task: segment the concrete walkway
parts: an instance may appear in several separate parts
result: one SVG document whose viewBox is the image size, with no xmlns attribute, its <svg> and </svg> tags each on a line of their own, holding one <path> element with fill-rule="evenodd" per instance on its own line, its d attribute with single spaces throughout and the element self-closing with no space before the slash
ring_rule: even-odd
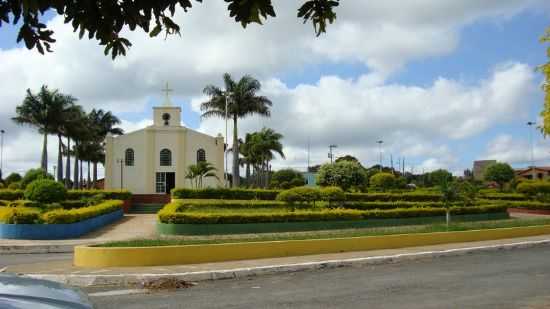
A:
<svg viewBox="0 0 550 309">
<path fill-rule="evenodd" d="M 91 244 L 103 242 L 141 238 L 151 238 L 157 236 L 156 229 L 156 214 L 126 214 L 121 220 L 85 235 L 78 239 L 54 240 L 29 240 L 7 239 L 0 239 L 0 254 L 29 253 L 53 253 L 72 252 L 75 245 Z"/>
</svg>

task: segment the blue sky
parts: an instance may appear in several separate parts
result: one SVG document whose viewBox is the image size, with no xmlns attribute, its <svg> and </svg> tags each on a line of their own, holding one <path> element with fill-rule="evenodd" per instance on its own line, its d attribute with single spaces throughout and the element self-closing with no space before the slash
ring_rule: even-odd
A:
<svg viewBox="0 0 550 309">
<path fill-rule="evenodd" d="M 458 173 L 471 166 L 474 159 L 496 159 L 509 162 L 518 167 L 528 164 L 529 156 L 527 120 L 537 120 L 542 106 L 541 75 L 533 69 L 546 61 L 546 47 L 537 41 L 550 23 L 548 5 L 541 1 L 492 1 L 485 5 L 466 0 L 463 6 L 449 1 L 426 1 L 426 8 L 410 8 L 410 16 L 401 15 L 382 1 L 373 1 L 368 4 L 343 2 L 338 21 L 328 29 L 329 33 L 319 38 L 314 37 L 309 25 L 303 25 L 290 14 L 282 14 L 262 27 L 250 27 L 245 30 L 227 20 L 205 24 L 194 16 L 212 13 L 203 8 L 186 20 L 184 14 L 178 15 L 187 27 L 182 38 L 171 38 L 167 41 L 149 40 L 141 33 L 128 34 L 135 43 L 127 59 L 113 62 L 105 58 L 93 41 L 78 41 L 69 27 L 54 18 L 50 22 L 59 41 L 54 47 L 54 54 L 43 57 L 15 45 L 16 28 L 0 27 L 0 60 L 16 63 L 0 72 L 17 76 L 46 60 L 54 72 L 39 72 L 21 77 L 13 86 L 24 90 L 0 96 L 8 110 L 0 116 L 3 123 L 26 89 L 46 83 L 79 97 L 86 107 L 101 107 L 111 109 L 125 122 L 126 129 L 136 129 L 150 118 L 150 107 L 160 103 L 160 89 L 165 79 L 176 89 L 174 101 L 183 108 L 183 122 L 190 127 L 213 135 L 223 128 L 222 120 L 200 121 L 197 105 L 204 99 L 201 94 L 202 86 L 211 83 L 221 85 L 221 73 L 228 71 L 235 75 L 252 74 L 263 82 L 265 93 L 275 101 L 272 120 L 249 119 L 242 122 L 241 134 L 267 125 L 285 134 L 287 161 L 277 160 L 276 166 L 305 168 L 305 140 L 312 140 L 313 164 L 326 161 L 326 146 L 335 141 L 341 144 L 336 155 L 352 154 L 368 165 L 377 162 L 376 139 L 385 139 L 384 160 L 387 165 L 390 157 L 407 157 L 408 167 L 418 171 L 443 167 Z M 14 171 L 28 168 L 38 158 L 30 148 L 24 159 L 16 158 L 15 140 L 33 135 L 32 130 L 10 126 L 13 141 L 7 145 L 7 160 L 13 160 Z M 533 130 L 537 164 L 550 164 L 550 148 L 537 130 Z M 360 10 L 378 12 L 374 19 L 358 14 Z M 90 79 L 85 86 L 75 84 L 74 77 Z M 470 118 L 468 112 L 478 115 L 470 126 L 461 126 Z M 202 51 L 188 45 L 197 42 L 206 47 Z M 413 95 L 428 102 L 408 101 Z M 222 49 L 216 44 L 225 39 Z M 180 54 L 186 57 L 169 60 Z M 503 99 L 496 95 L 502 89 Z M 361 106 L 354 100 L 365 100 Z"/>
</svg>

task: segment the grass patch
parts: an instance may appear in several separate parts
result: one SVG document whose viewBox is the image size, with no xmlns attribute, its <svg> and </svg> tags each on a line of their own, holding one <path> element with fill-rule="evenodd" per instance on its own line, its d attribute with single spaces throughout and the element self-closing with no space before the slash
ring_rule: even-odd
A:
<svg viewBox="0 0 550 309">
<path fill-rule="evenodd" d="M 550 218 L 536 218 L 532 219 L 513 219 L 472 222 L 461 222 L 453 223 L 448 227 L 444 224 L 374 228 L 328 231 L 302 232 L 284 233 L 253 235 L 242 235 L 230 237 L 222 236 L 206 237 L 186 236 L 177 238 L 161 239 L 139 239 L 123 241 L 117 241 L 94 245 L 96 247 L 143 247 L 206 244 L 232 243 L 239 242 L 277 241 L 334 238 L 387 235 L 437 232 L 477 230 L 488 229 L 546 225 L 550 224 Z"/>
</svg>

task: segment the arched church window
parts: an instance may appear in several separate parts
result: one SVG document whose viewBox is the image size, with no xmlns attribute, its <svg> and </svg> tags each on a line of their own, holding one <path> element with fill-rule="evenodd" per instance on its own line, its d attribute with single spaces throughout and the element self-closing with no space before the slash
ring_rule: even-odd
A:
<svg viewBox="0 0 550 309">
<path fill-rule="evenodd" d="M 205 150 L 201 148 L 202 149 L 197 150 L 197 159 L 196 157 L 197 163 L 200 162 L 205 162 L 206 160 L 206 154 Z"/>
<path fill-rule="evenodd" d="M 168 149 L 162 149 L 160 153 L 160 166 L 171 166 L 172 164 L 172 160 L 171 151 Z"/>
<path fill-rule="evenodd" d="M 125 150 L 125 165 L 128 166 L 134 166 L 134 150 L 131 148 L 129 148 Z"/>
</svg>

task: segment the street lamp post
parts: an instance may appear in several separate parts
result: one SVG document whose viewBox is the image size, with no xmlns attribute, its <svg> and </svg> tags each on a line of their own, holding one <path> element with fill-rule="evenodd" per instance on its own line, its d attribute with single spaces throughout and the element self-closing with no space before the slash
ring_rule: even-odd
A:
<svg viewBox="0 0 550 309">
<path fill-rule="evenodd" d="M 224 174 L 225 186 L 227 189 L 229 183 L 228 178 L 228 159 L 227 155 L 228 149 L 228 120 L 228 97 L 230 93 L 231 92 L 226 92 L 225 97 L 225 139 L 224 150 L 225 170 Z"/>
<path fill-rule="evenodd" d="M 333 152 L 333 148 L 337 148 L 337 145 L 332 144 L 330 145 L 329 146 L 329 152 L 328 157 L 329 157 L 331 161 L 331 165 L 333 162 L 334 155 Z"/>
<path fill-rule="evenodd" d="M 115 160 L 117 161 L 116 162 L 120 164 L 120 188 L 122 191 L 123 187 L 123 172 L 124 160 L 120 158 Z"/>
<path fill-rule="evenodd" d="M 380 171 L 382 171 L 382 148 L 383 140 L 379 140 L 377 141 L 379 148 L 379 159 Z"/>
<path fill-rule="evenodd" d="M 2 175 L 3 169 L 3 145 L 5 130 L 1 129 L 3 130 L 0 130 L 0 180 L 2 180 L 3 174 Z"/>
</svg>

